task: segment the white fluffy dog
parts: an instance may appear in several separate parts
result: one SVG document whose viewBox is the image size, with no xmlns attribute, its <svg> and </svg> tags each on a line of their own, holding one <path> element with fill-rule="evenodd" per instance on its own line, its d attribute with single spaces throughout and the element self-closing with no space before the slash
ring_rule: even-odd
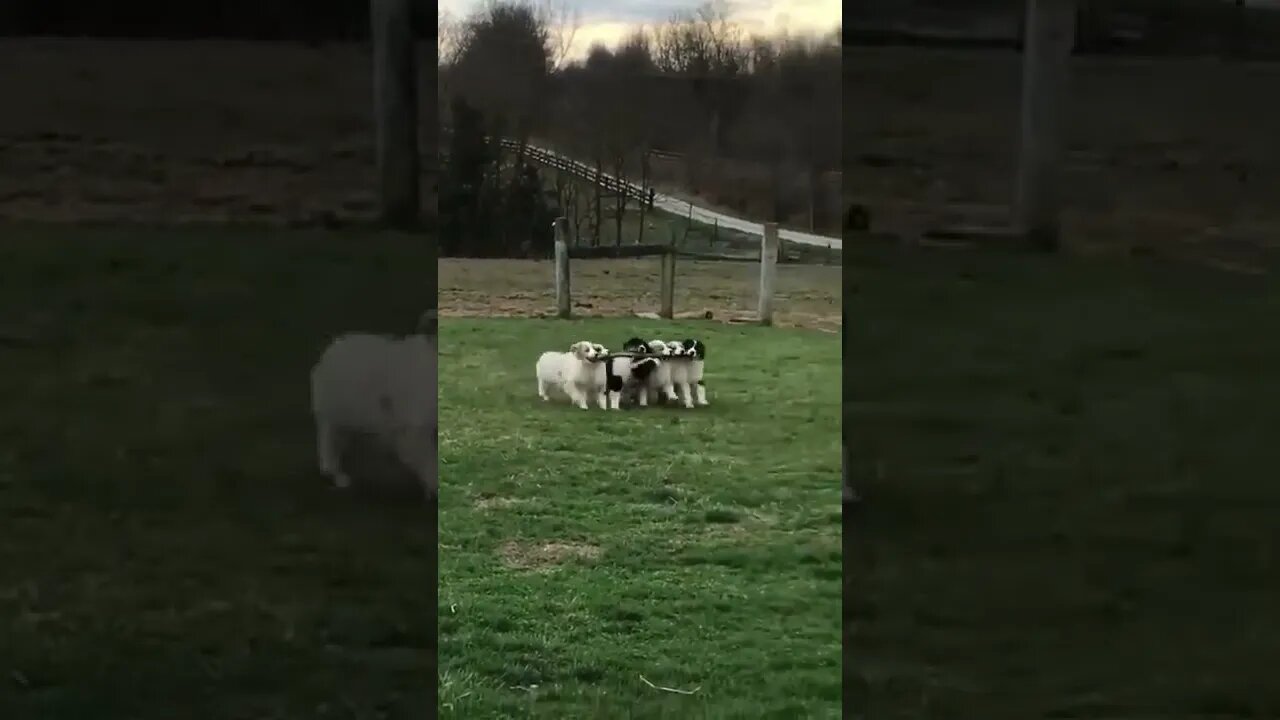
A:
<svg viewBox="0 0 1280 720">
<path fill-rule="evenodd" d="M 607 409 L 606 386 L 606 370 L 595 345 L 587 340 L 572 343 L 568 352 L 547 351 L 540 356 L 535 367 L 539 396 L 545 401 L 551 400 L 549 390 L 557 388 L 564 392 L 577 407 L 588 410 L 588 401 L 594 398 L 601 409 Z"/>
<path fill-rule="evenodd" d="M 339 487 L 348 487 L 352 481 L 340 465 L 344 449 L 353 434 L 360 433 L 372 436 L 394 453 L 398 459 L 416 475 L 429 499 L 438 492 L 437 461 L 437 338 L 420 332 L 403 338 L 357 333 L 341 335 L 325 349 L 311 372 L 311 403 L 316 426 L 319 467 Z"/>
</svg>

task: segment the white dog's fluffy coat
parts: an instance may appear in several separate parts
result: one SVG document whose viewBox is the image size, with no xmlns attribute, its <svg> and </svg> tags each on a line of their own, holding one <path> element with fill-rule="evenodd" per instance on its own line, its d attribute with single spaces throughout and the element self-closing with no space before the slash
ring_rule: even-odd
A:
<svg viewBox="0 0 1280 720">
<path fill-rule="evenodd" d="M 680 402 L 686 408 L 694 408 L 692 389 L 694 385 L 693 379 L 692 359 L 688 354 L 682 342 L 672 341 L 666 343 L 670 359 L 665 363 L 669 368 L 670 382 L 677 394 Z"/>
<path fill-rule="evenodd" d="M 437 463 L 437 350 L 434 336 L 415 334 L 403 338 L 358 333 L 339 336 L 324 351 L 311 372 L 311 400 L 317 435 L 317 448 L 320 470 L 339 487 L 350 486 L 350 478 L 341 467 L 342 454 L 350 435 L 357 432 L 372 435 L 387 446 L 417 476 L 429 499 L 438 492 Z"/>
<path fill-rule="evenodd" d="M 643 353 L 661 356 L 662 360 L 659 367 L 650 374 L 638 395 L 639 404 L 646 405 L 650 399 L 659 400 L 679 401 L 686 408 L 709 405 L 703 380 L 706 348 L 702 341 L 691 339 L 680 341 L 665 341 L 657 339 L 647 341 L 634 336 L 623 344 L 624 351 L 630 353 Z"/>
<path fill-rule="evenodd" d="M 696 392 L 696 404 L 700 406 L 710 405 L 707 399 L 704 377 L 706 347 L 704 342 L 694 339 L 686 339 L 682 342 L 684 353 L 689 359 L 690 364 L 688 377 Z"/>
<path fill-rule="evenodd" d="M 623 356 L 616 356 L 602 361 L 606 371 L 606 391 L 609 401 L 609 407 L 616 410 L 621 408 L 624 397 L 639 393 L 644 393 L 649 378 L 663 365 L 659 359 L 650 357 L 638 358 Z"/>
<path fill-rule="evenodd" d="M 676 401 L 677 395 L 673 386 L 670 348 L 666 342 L 661 340 L 651 340 L 646 343 L 649 352 L 659 356 L 661 361 L 659 365 L 648 377 L 645 387 L 639 394 L 639 401 L 641 406 L 646 406 L 650 400 L 657 402 L 664 400 Z"/>
<path fill-rule="evenodd" d="M 547 351 L 540 356 L 535 367 L 539 396 L 545 401 L 550 400 L 549 390 L 557 388 L 564 392 L 577 407 L 586 410 L 590 400 L 594 398 L 601 409 L 607 409 L 606 386 L 606 371 L 603 363 L 597 361 L 598 353 L 595 345 L 587 341 L 573 343 L 568 352 Z"/>
</svg>

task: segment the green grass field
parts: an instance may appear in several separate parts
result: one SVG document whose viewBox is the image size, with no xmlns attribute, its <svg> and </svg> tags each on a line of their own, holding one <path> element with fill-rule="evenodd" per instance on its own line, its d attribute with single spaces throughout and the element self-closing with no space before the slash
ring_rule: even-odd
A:
<svg viewBox="0 0 1280 720">
<path fill-rule="evenodd" d="M 376 235 L 239 229 L 137 230 L 4 226 L 0 240 L 0 625 L 0 717 L 50 720 L 88 718 L 423 718 L 430 712 L 434 666 L 434 514 L 424 507 L 348 497 L 331 490 L 315 471 L 314 435 L 308 409 L 308 371 L 329 336 L 351 330 L 408 331 L 434 294 L 433 257 L 420 239 Z"/>
<path fill-rule="evenodd" d="M 845 631 L 851 654 L 845 672 L 854 708 L 868 718 L 1260 718 L 1280 715 L 1274 669 L 1280 662 L 1280 627 L 1275 621 L 1280 575 L 1276 572 L 1280 406 L 1280 292 L 1271 279 L 1174 265 L 1158 260 L 1049 259 L 971 252 L 922 254 L 865 250 L 853 262 L 848 337 L 854 401 L 849 409 L 856 476 L 867 499 L 846 530 Z"/>
<path fill-rule="evenodd" d="M 659 323 L 641 320 L 450 319 L 441 322 L 440 699 L 443 717 L 650 718 L 835 718 L 840 716 L 839 578 L 841 573 L 839 486 L 839 340 L 833 334 L 702 323 Z M 617 349 L 631 335 L 699 336 L 707 342 L 710 407 L 697 409 L 578 410 L 564 401 L 547 404 L 537 398 L 533 367 L 539 353 L 588 338 Z M 651 688 L 644 680 L 659 686 L 697 692 L 688 696 Z"/>
</svg>

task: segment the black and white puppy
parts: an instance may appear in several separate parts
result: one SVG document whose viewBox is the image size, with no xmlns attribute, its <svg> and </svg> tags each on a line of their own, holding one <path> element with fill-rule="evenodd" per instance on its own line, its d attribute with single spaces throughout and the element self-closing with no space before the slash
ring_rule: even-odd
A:
<svg viewBox="0 0 1280 720">
<path fill-rule="evenodd" d="M 647 406 L 648 394 L 648 385 L 651 379 L 657 372 L 661 361 L 656 358 L 651 358 L 658 361 L 648 369 L 642 381 L 624 388 L 624 401 L 630 404 L 636 404 L 642 406 Z M 648 342 L 638 337 L 632 337 L 623 343 L 623 352 L 644 355 L 650 354 Z"/>
<path fill-rule="evenodd" d="M 686 339 L 681 342 L 684 349 L 684 353 L 691 361 L 689 372 L 689 380 L 694 384 L 696 391 L 696 403 L 700 406 L 709 406 L 704 380 L 704 372 L 706 352 L 706 347 L 703 341 L 695 339 Z"/>
<path fill-rule="evenodd" d="M 681 341 L 670 341 L 666 343 L 669 359 L 666 364 L 669 368 L 670 382 L 677 394 L 679 402 L 686 408 L 694 408 L 693 391 L 694 383 L 691 376 L 693 369 L 693 360 Z"/>
<path fill-rule="evenodd" d="M 677 389 L 674 383 L 675 363 L 677 359 L 674 355 L 674 347 L 671 343 L 658 339 L 654 339 L 647 342 L 648 352 L 659 357 L 662 362 L 650 376 L 645 388 L 646 394 L 642 396 L 641 404 L 645 405 L 649 400 L 655 403 L 678 402 Z"/>
<path fill-rule="evenodd" d="M 652 402 L 657 403 L 678 400 L 676 390 L 672 383 L 670 361 L 672 357 L 672 345 L 662 340 L 647 340 L 637 337 L 633 337 L 625 342 L 623 347 L 626 352 L 655 356 L 659 361 L 648 374 L 644 382 L 635 386 L 636 400 L 642 408 Z"/>
<path fill-rule="evenodd" d="M 621 407 L 624 396 L 643 392 L 651 376 L 655 374 L 662 363 L 658 358 L 648 357 L 637 358 L 625 356 L 613 356 L 604 361 L 606 376 L 606 391 L 608 395 L 608 406 L 615 410 Z"/>
</svg>

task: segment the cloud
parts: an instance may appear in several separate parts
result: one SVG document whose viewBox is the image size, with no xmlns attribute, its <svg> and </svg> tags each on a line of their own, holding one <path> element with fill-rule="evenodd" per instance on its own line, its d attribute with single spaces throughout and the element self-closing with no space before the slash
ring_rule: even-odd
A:
<svg viewBox="0 0 1280 720">
<path fill-rule="evenodd" d="M 639 25 L 652 25 L 663 22 L 678 12 L 695 10 L 701 3 L 695 0 L 560 0 L 560 4 L 577 12 L 579 21 L 571 53 L 573 57 L 583 57 L 593 42 L 601 42 L 607 45 L 615 44 Z M 750 33 L 770 34 L 782 30 L 795 33 L 830 31 L 841 22 L 841 0 L 738 0 L 729 2 L 731 16 Z M 459 18 L 483 6 L 485 0 L 440 0 L 440 6 Z"/>
</svg>

